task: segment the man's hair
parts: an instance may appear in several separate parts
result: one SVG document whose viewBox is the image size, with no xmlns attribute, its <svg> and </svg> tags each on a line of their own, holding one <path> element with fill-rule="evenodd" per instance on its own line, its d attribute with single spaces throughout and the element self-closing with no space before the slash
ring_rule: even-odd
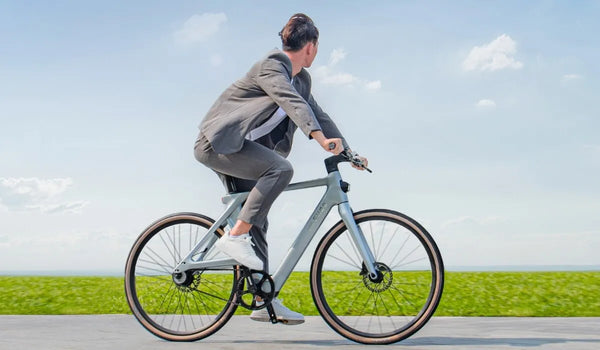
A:
<svg viewBox="0 0 600 350">
<path fill-rule="evenodd" d="M 309 42 L 315 43 L 318 41 L 319 33 L 311 18 L 301 12 L 293 15 L 279 33 L 282 41 L 282 49 L 285 51 L 297 51 L 303 48 Z"/>
</svg>

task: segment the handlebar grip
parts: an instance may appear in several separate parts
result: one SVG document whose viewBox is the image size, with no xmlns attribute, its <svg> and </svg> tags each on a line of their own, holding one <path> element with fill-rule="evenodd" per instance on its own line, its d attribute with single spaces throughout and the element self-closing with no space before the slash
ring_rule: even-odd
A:
<svg viewBox="0 0 600 350">
<path fill-rule="evenodd" d="M 336 144 L 334 142 L 330 142 L 328 145 L 329 150 L 334 150 L 336 148 Z"/>
</svg>

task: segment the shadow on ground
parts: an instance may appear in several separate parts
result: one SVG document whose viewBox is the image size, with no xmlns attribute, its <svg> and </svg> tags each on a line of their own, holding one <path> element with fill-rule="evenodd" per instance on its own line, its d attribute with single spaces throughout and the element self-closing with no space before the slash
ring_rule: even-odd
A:
<svg viewBox="0 0 600 350">
<path fill-rule="evenodd" d="M 472 346 L 482 346 L 503 345 L 519 347 L 536 347 L 551 344 L 574 343 L 596 343 L 600 344 L 600 339 L 584 339 L 562 338 L 487 338 L 465 337 L 421 337 L 406 340 L 396 343 L 396 345 L 413 346 L 437 345 Z M 363 345 L 345 339 L 337 340 L 285 340 L 263 339 L 260 343 L 271 344 L 292 345 L 290 344 L 335 347 L 362 346 Z M 246 343 L 256 343 L 256 340 L 237 340 L 223 343 L 243 344 Z M 213 343 L 221 343 L 219 340 Z"/>
</svg>

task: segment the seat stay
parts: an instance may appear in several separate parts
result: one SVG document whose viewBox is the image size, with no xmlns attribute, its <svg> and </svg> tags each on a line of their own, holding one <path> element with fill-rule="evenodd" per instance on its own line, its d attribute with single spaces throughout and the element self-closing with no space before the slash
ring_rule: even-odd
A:
<svg viewBox="0 0 600 350">
<path fill-rule="evenodd" d="M 226 226 L 231 216 L 238 212 L 241 205 L 246 199 L 249 193 L 250 192 L 242 192 L 244 193 L 232 194 L 223 198 L 223 201 L 227 206 L 225 210 L 209 229 L 207 232 L 188 254 L 174 269 L 174 273 L 179 273 L 184 272 L 194 267 L 194 263 L 195 263 L 202 259 L 219 237 L 214 233 L 221 227 Z M 192 261 L 192 257 L 198 254 L 198 257 Z M 197 253 L 200 249 L 205 249 L 199 254 Z"/>
</svg>

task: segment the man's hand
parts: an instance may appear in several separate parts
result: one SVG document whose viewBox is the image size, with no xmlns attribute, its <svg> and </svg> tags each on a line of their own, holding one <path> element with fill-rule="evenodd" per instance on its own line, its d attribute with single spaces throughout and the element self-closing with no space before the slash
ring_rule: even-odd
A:
<svg viewBox="0 0 600 350">
<path fill-rule="evenodd" d="M 337 155 L 343 151 L 343 146 L 342 139 L 338 138 L 333 138 L 329 139 L 325 137 L 322 131 L 313 131 L 310 135 L 318 142 L 325 151 L 332 153 L 335 155 Z M 336 146 L 332 149 L 330 149 L 330 144 L 334 144 Z"/>
<path fill-rule="evenodd" d="M 364 167 L 368 167 L 368 162 L 367 158 L 359 156 L 357 158 L 361 160 Z M 353 167 L 359 170 L 366 170 L 363 167 L 356 165 L 353 163 L 351 163 Z"/>
</svg>

